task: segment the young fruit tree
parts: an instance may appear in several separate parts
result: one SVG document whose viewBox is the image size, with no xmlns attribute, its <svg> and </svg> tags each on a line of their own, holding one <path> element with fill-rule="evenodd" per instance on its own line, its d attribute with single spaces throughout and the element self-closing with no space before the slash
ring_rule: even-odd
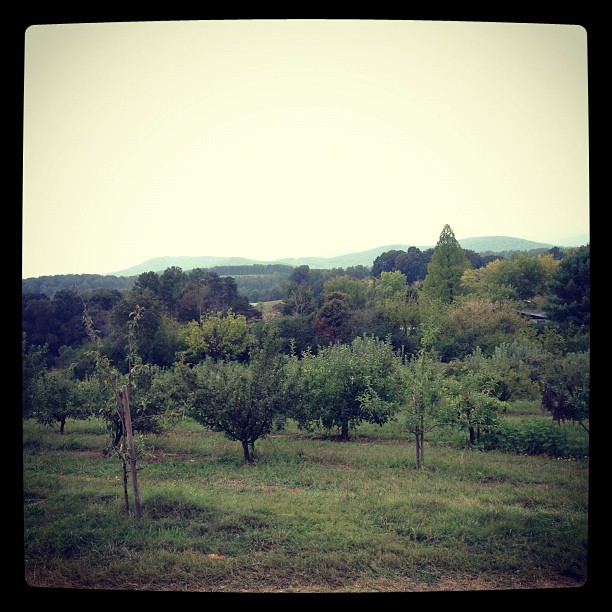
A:
<svg viewBox="0 0 612 612">
<path fill-rule="evenodd" d="M 579 424 L 588 434 L 589 430 L 588 424 L 590 419 L 590 350 L 577 353 L 568 353 L 562 356 L 549 353 L 542 354 L 537 364 L 538 372 L 538 381 L 542 395 L 542 408 L 551 414 L 559 424 L 567 420 Z"/>
<path fill-rule="evenodd" d="M 349 441 L 349 431 L 363 421 L 382 425 L 395 413 L 401 400 L 403 386 L 400 372 L 402 365 L 400 356 L 394 351 L 390 341 L 366 336 L 355 338 L 351 344 L 337 344 L 321 347 L 316 355 L 306 352 L 300 362 L 299 374 L 302 378 L 301 402 L 295 406 L 292 415 L 301 427 L 308 428 L 319 425 L 328 430 L 334 427 L 339 428 L 341 441 Z"/>
<path fill-rule="evenodd" d="M 134 444 L 132 418 L 130 403 L 130 391 L 133 386 L 134 371 L 140 363 L 135 346 L 135 332 L 143 310 L 138 306 L 130 315 L 130 320 L 128 326 L 128 363 L 127 374 L 123 375 L 113 366 L 108 358 L 102 354 L 100 338 L 94 327 L 92 319 L 84 304 L 84 320 L 89 337 L 95 348 L 93 352 L 96 362 L 96 373 L 101 386 L 102 396 L 107 400 L 103 402 L 102 415 L 105 419 L 111 438 L 112 446 L 122 465 L 124 492 L 124 510 L 129 513 L 128 470 L 129 464 L 134 500 L 134 512 L 136 519 L 140 520 L 142 513 L 138 481 L 137 466 L 137 456 Z"/>
<path fill-rule="evenodd" d="M 405 389 L 405 400 L 402 407 L 402 412 L 407 430 L 415 436 L 416 470 L 422 469 L 424 456 L 424 437 L 426 432 L 431 430 L 439 424 L 442 417 L 440 410 L 442 403 L 443 374 L 440 361 L 435 359 L 429 352 L 422 351 L 416 356 L 404 367 Z"/>
<path fill-rule="evenodd" d="M 86 419 L 90 414 L 87 396 L 91 386 L 89 381 L 79 381 L 74 374 L 74 368 L 61 369 L 55 368 L 44 371 L 42 375 L 36 379 L 33 386 L 35 399 L 33 407 L 29 414 L 38 422 L 52 427 L 59 422 L 60 434 L 64 433 L 67 419 Z"/>
<path fill-rule="evenodd" d="M 280 356 L 270 355 L 263 351 L 253 351 L 249 364 L 235 361 L 215 361 L 209 358 L 197 364 L 192 369 L 182 366 L 183 387 L 189 399 L 191 416 L 198 422 L 214 431 L 221 432 L 230 439 L 241 443 L 245 462 L 252 464 L 254 460 L 254 443 L 269 434 L 287 407 L 284 380 L 284 358 Z"/>
<path fill-rule="evenodd" d="M 494 382 L 487 376 L 481 373 L 467 370 L 455 378 L 447 378 L 445 382 L 445 392 L 447 396 L 449 413 L 452 423 L 461 430 L 468 431 L 469 445 L 472 446 L 479 440 L 482 433 L 488 433 L 497 429 L 499 422 L 499 415 L 506 407 L 506 403 L 494 396 Z"/>
</svg>

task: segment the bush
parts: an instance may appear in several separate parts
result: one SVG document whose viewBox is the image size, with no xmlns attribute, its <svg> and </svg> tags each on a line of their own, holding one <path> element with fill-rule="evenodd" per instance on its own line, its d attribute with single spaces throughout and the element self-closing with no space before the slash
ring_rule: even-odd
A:
<svg viewBox="0 0 612 612">
<path fill-rule="evenodd" d="M 524 419 L 518 422 L 502 422 L 496 430 L 481 436 L 479 445 L 486 450 L 497 450 L 535 455 L 547 455 L 561 457 L 575 457 L 588 455 L 588 443 L 581 439 L 572 437 L 568 438 L 565 426 L 561 426 L 554 422 L 535 418 L 537 419 Z"/>
</svg>

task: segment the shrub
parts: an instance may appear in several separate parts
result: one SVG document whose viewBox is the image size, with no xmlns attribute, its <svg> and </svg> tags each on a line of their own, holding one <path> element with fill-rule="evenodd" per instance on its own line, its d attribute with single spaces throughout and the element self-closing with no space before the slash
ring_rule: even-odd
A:
<svg viewBox="0 0 612 612">
<path fill-rule="evenodd" d="M 479 445 L 486 450 L 497 450 L 535 455 L 546 455 L 562 457 L 574 457 L 588 455 L 588 444 L 579 439 L 568 439 L 566 428 L 553 422 L 540 419 L 525 419 L 518 422 L 502 422 L 496 430 L 487 433 L 481 437 Z"/>
</svg>

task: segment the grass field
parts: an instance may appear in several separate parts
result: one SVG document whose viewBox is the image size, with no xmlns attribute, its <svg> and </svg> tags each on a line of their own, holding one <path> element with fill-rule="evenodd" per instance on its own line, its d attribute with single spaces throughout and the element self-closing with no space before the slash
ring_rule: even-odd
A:
<svg viewBox="0 0 612 612">
<path fill-rule="evenodd" d="M 121 468 L 117 457 L 103 453 L 108 443 L 101 421 L 69 421 L 64 434 L 26 420 L 23 430 L 24 576 L 28 587 L 71 589 L 271 593 L 478 591 L 581 587 L 587 582 L 589 457 L 563 458 L 463 448 L 456 440 L 432 434 L 426 444 L 424 469 L 414 468 L 414 445 L 397 423 L 359 428 L 350 442 L 341 443 L 319 434 L 306 434 L 293 427 L 257 442 L 255 465 L 244 465 L 241 446 L 188 420 L 161 436 L 147 439 L 147 450 L 138 463 L 143 516 L 139 522 L 122 510 Z M 542 418 L 522 408 L 508 419 Z M 572 427 L 567 433 L 589 448 L 580 428 Z"/>
</svg>

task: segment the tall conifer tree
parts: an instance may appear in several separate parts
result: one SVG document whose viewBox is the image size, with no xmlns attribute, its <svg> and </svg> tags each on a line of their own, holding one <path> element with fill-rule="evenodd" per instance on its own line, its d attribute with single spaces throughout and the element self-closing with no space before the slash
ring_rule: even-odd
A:
<svg viewBox="0 0 612 612">
<path fill-rule="evenodd" d="M 470 263 L 464 251 L 456 239 L 452 230 L 447 223 L 443 229 L 427 269 L 427 276 L 423 284 L 423 292 L 433 299 L 437 299 L 446 303 L 452 303 L 457 295 L 460 287 L 460 279 L 466 269 L 470 268 Z"/>
</svg>

